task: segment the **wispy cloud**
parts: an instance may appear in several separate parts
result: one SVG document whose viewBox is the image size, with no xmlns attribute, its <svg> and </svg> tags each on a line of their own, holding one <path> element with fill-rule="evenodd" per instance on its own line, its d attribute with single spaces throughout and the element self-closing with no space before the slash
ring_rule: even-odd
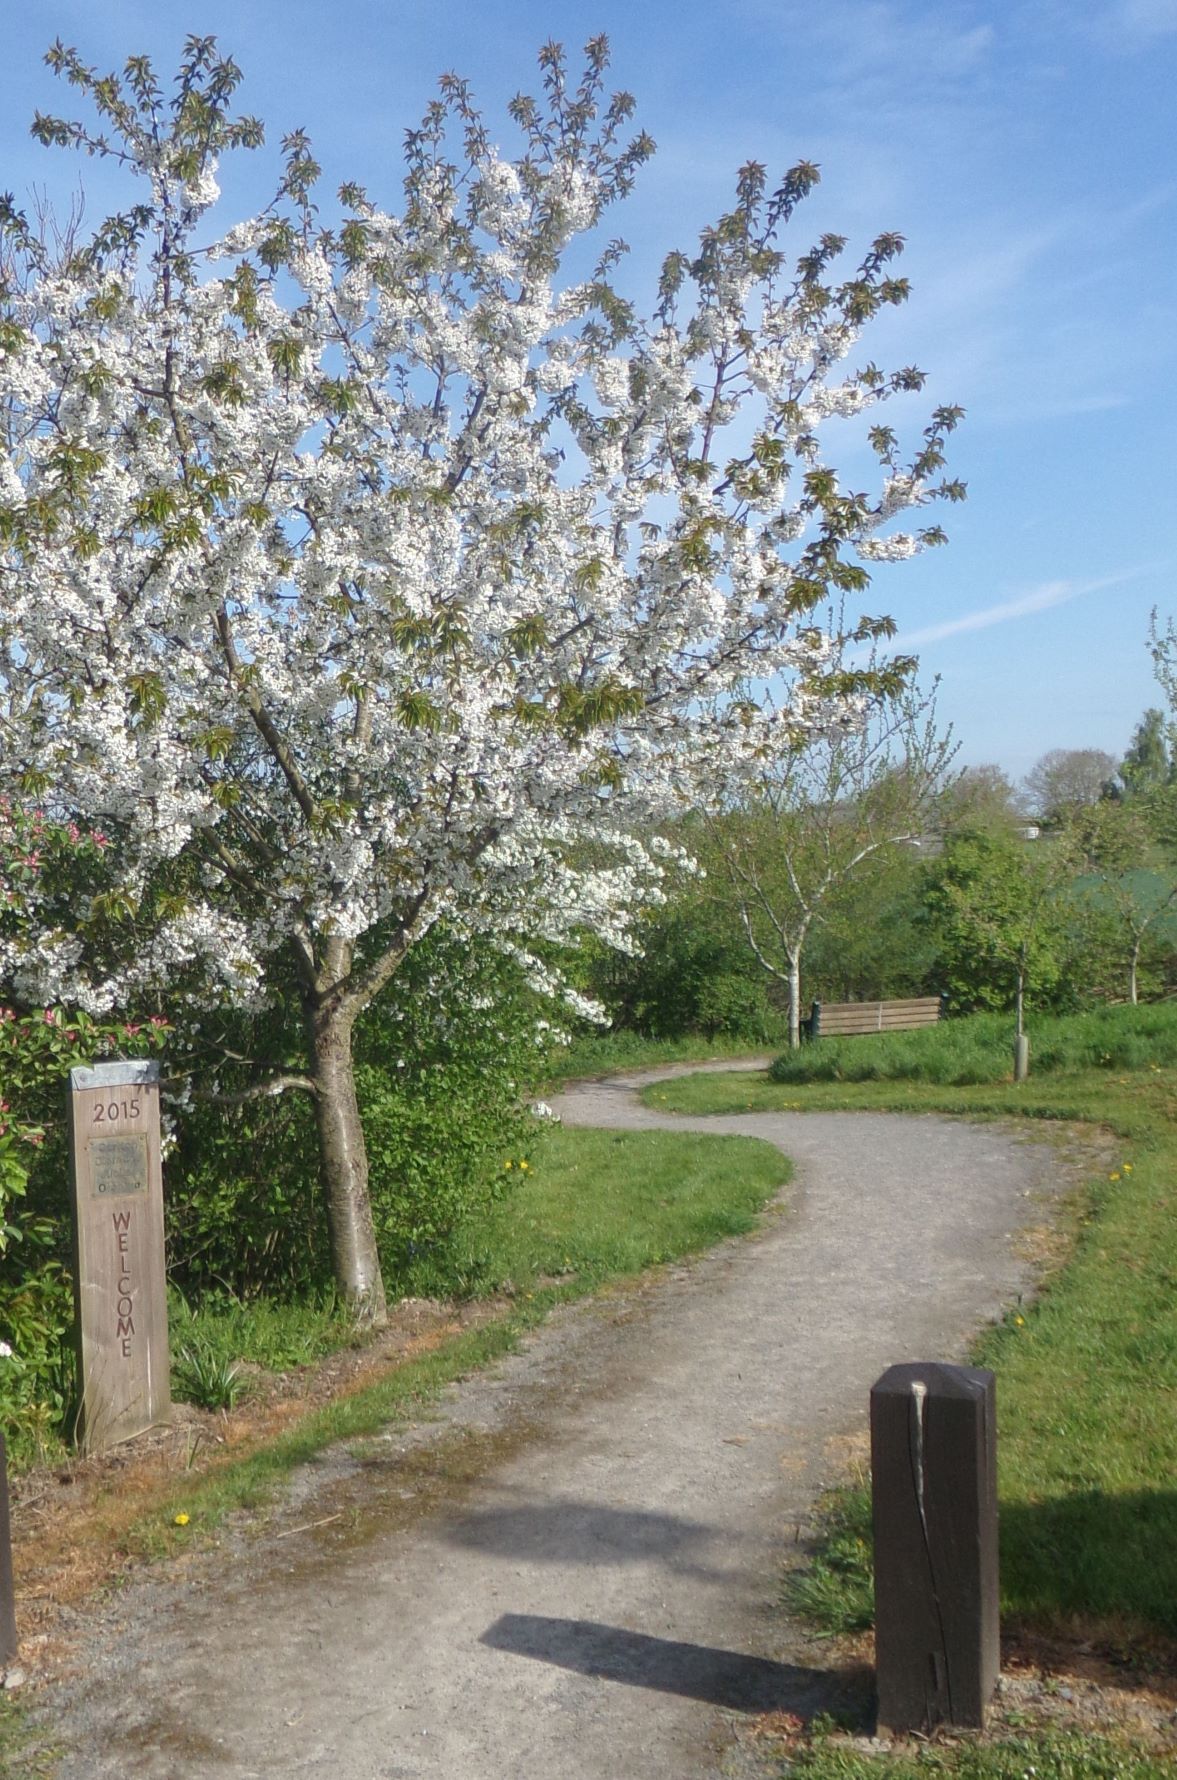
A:
<svg viewBox="0 0 1177 1780">
<path fill-rule="evenodd" d="M 1137 579 L 1142 571 L 1130 570 L 1103 577 L 1081 581 L 1062 579 L 1042 583 L 1015 599 L 1003 602 L 900 635 L 895 647 L 906 650 L 946 639 L 955 635 L 986 629 L 1064 604 L 1084 595 Z"/>
</svg>

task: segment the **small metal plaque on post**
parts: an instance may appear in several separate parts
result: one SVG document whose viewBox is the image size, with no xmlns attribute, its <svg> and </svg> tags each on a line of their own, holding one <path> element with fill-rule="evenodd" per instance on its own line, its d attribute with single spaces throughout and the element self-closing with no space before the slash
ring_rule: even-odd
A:
<svg viewBox="0 0 1177 1780">
<path fill-rule="evenodd" d="M 159 1107 L 158 1063 L 130 1060 L 73 1069 L 70 1074 L 70 1125 L 74 1186 L 75 1276 L 80 1404 L 78 1438 L 83 1451 L 101 1451 L 166 1419 L 170 1406 Z"/>
<path fill-rule="evenodd" d="M 928 1731 L 939 1724 L 981 1728 L 995 1687 L 1000 1666 L 997 1523 L 995 1380 L 991 1371 L 937 1363 L 893 1365 L 870 1392 L 876 1611 L 876 1661 L 879 1726 L 893 1732 Z"/>
</svg>

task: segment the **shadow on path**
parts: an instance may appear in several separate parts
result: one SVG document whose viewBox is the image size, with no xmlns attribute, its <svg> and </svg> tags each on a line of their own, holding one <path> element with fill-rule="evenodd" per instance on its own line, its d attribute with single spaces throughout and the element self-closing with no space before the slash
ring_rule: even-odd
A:
<svg viewBox="0 0 1177 1780">
<path fill-rule="evenodd" d="M 804 1718 L 829 1708 L 835 1696 L 844 1707 L 848 1686 L 860 1701 L 864 1721 L 869 1711 L 872 1678 L 868 1671 L 832 1672 L 803 1668 L 713 1647 L 665 1639 L 593 1622 L 527 1614 L 504 1614 L 482 1634 L 480 1642 L 493 1649 L 530 1658 L 591 1677 L 678 1695 L 720 1707 L 755 1714 L 787 1710 Z"/>
</svg>

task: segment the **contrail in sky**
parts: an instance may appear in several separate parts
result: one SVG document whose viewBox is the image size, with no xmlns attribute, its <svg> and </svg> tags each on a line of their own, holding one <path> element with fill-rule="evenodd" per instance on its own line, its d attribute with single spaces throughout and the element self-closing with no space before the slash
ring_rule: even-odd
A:
<svg viewBox="0 0 1177 1780">
<path fill-rule="evenodd" d="M 942 640 L 957 634 L 985 629 L 1068 602 L 1085 594 L 1133 580 L 1142 572 L 1135 570 L 1086 581 L 1056 580 L 1041 584 L 1020 597 L 910 632 L 903 632 L 895 641 L 895 646 L 905 649 Z"/>
</svg>

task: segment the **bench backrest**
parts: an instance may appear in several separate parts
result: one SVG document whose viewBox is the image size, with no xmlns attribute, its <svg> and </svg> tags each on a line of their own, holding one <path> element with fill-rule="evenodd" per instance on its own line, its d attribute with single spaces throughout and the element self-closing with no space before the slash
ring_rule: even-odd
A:
<svg viewBox="0 0 1177 1780">
<path fill-rule="evenodd" d="M 855 1035 L 909 1029 L 936 1023 L 940 1019 L 941 997 L 926 997 L 903 1000 L 841 1003 L 814 1002 L 810 1025 L 811 1035 L 815 1037 Z"/>
</svg>

